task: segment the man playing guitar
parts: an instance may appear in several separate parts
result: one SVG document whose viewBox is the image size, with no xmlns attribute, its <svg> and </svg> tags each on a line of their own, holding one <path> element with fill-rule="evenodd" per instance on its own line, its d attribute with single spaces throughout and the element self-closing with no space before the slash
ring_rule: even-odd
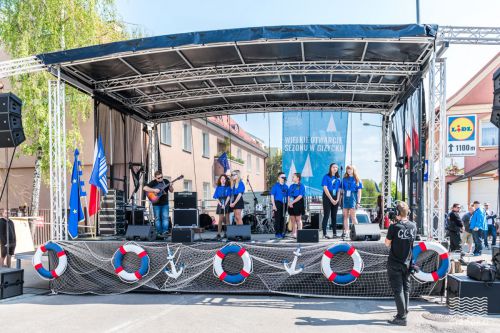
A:
<svg viewBox="0 0 500 333">
<path fill-rule="evenodd" d="M 153 208 L 155 219 L 155 224 L 156 230 L 158 235 L 163 235 L 168 232 L 169 222 L 169 201 L 168 192 L 174 193 L 174 187 L 168 179 L 164 179 L 161 171 L 156 171 L 154 175 L 156 177 L 144 187 L 143 190 L 148 193 L 152 193 L 160 197 L 157 201 L 152 201 Z"/>
</svg>

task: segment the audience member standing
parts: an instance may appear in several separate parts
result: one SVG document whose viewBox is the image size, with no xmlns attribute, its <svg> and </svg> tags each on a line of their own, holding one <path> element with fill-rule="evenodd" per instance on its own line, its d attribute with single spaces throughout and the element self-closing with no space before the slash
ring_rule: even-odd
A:
<svg viewBox="0 0 500 333">
<path fill-rule="evenodd" d="M 464 231 L 462 234 L 462 243 L 468 245 L 467 252 L 470 256 L 472 253 L 473 243 L 473 239 L 470 227 L 470 222 L 472 214 L 474 210 L 473 204 L 472 203 L 468 205 L 468 212 L 463 215 L 462 220 L 464 227 Z"/>
<path fill-rule="evenodd" d="M 492 236 L 492 240 L 491 245 L 494 246 L 496 245 L 496 241 L 497 235 L 495 224 L 495 220 L 497 216 L 494 211 L 489 209 L 489 203 L 485 203 L 484 206 L 486 218 L 487 226 L 487 228 L 484 233 L 484 244 L 487 249 L 489 249 L 488 238 L 489 234 L 490 235 Z"/>
<path fill-rule="evenodd" d="M 480 205 L 479 201 L 474 201 L 474 211 L 472 215 L 470 224 L 470 228 L 472 232 L 474 243 L 474 256 L 480 256 L 482 253 L 482 238 L 484 235 L 484 230 L 486 230 L 486 218 L 484 209 Z"/>
<path fill-rule="evenodd" d="M 450 240 L 450 251 L 454 252 L 455 251 L 461 251 L 461 239 L 460 234 L 463 230 L 464 225 L 459 214 L 460 208 L 461 208 L 459 204 L 455 203 L 452 208 L 452 210 L 449 215 L 449 221 L 448 228 Z"/>
</svg>

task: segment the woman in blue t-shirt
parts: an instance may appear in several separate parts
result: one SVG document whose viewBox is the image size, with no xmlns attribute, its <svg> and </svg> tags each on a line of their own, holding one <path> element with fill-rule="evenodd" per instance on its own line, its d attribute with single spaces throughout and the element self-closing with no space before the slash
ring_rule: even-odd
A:
<svg viewBox="0 0 500 333">
<path fill-rule="evenodd" d="M 241 179 L 239 170 L 236 170 L 231 173 L 232 180 L 231 193 L 231 201 L 230 206 L 233 210 L 235 222 L 240 225 L 243 224 L 242 217 L 242 211 L 244 208 L 244 201 L 242 196 L 245 191 L 245 186 Z"/>
<path fill-rule="evenodd" d="M 336 230 L 336 219 L 339 203 L 341 199 L 340 190 L 341 181 L 340 176 L 338 171 L 339 169 L 337 163 L 332 163 L 329 168 L 329 172 L 324 175 L 322 182 L 323 193 L 322 197 L 323 207 L 323 218 L 322 223 L 323 237 L 329 239 L 330 237 L 327 233 L 327 229 L 328 219 L 330 218 L 331 222 L 331 226 L 333 230 L 333 238 L 337 237 Z"/>
<path fill-rule="evenodd" d="M 342 235 L 343 239 L 349 232 L 349 225 L 348 220 L 349 215 L 353 224 L 357 224 L 356 213 L 356 209 L 360 207 L 361 197 L 363 188 L 362 183 L 357 174 L 355 167 L 351 165 L 348 165 L 342 181 L 343 214 L 343 218 L 344 226 Z"/>
<path fill-rule="evenodd" d="M 231 210 L 229 206 L 230 202 L 231 191 L 230 180 L 228 176 L 223 173 L 219 178 L 217 182 L 217 186 L 214 193 L 213 198 L 217 200 L 217 204 L 216 213 L 219 217 L 218 222 L 218 228 L 217 239 L 221 239 L 222 224 L 227 225 L 229 220 L 229 214 Z"/>
<path fill-rule="evenodd" d="M 304 198 L 305 194 L 305 188 L 301 181 L 301 173 L 295 173 L 292 178 L 293 184 L 291 184 L 288 190 L 288 212 L 290 216 L 290 221 L 292 225 L 292 237 L 297 238 L 297 230 L 302 230 L 302 224 L 301 217 L 305 212 Z"/>
</svg>

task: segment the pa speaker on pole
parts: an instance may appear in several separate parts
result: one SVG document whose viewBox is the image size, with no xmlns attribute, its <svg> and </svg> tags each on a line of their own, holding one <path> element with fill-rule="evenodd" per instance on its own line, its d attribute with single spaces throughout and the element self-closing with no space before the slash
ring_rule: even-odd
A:
<svg viewBox="0 0 500 333">
<path fill-rule="evenodd" d="M 22 102 L 18 97 L 11 93 L 0 94 L 0 148 L 4 148 L 15 147 L 25 141 L 25 137 L 22 125 L 21 112 Z"/>
</svg>

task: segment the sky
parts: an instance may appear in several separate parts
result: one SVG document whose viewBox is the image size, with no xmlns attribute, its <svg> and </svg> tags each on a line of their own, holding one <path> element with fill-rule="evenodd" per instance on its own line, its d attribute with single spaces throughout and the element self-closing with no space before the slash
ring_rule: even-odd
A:
<svg viewBox="0 0 500 333">
<path fill-rule="evenodd" d="M 313 24 L 404 24 L 416 22 L 416 0 L 352 0 L 348 1 L 330 0 L 255 0 L 247 1 L 211 0 L 185 0 L 181 1 L 159 0 L 116 0 L 119 16 L 132 27 L 139 27 L 149 36 L 187 32 L 258 26 Z M 500 0 L 420 0 L 420 23 L 459 26 L 499 26 Z M 353 142 L 352 161 L 357 167 L 362 178 L 370 178 L 380 182 L 381 176 L 381 156 L 381 128 L 361 125 L 364 123 L 381 124 L 380 115 L 352 114 L 352 132 Z M 450 96 L 462 86 L 500 50 L 500 46 L 490 46 L 452 45 L 445 54 L 447 61 L 447 95 Z M 235 117 L 244 129 L 260 138 L 272 146 L 281 146 L 281 113 L 270 114 L 271 130 L 270 137 L 268 126 L 262 126 L 264 120 L 267 125 L 267 115 L 261 114 L 240 115 Z M 351 143 L 348 134 L 347 159 L 349 162 Z"/>
</svg>

